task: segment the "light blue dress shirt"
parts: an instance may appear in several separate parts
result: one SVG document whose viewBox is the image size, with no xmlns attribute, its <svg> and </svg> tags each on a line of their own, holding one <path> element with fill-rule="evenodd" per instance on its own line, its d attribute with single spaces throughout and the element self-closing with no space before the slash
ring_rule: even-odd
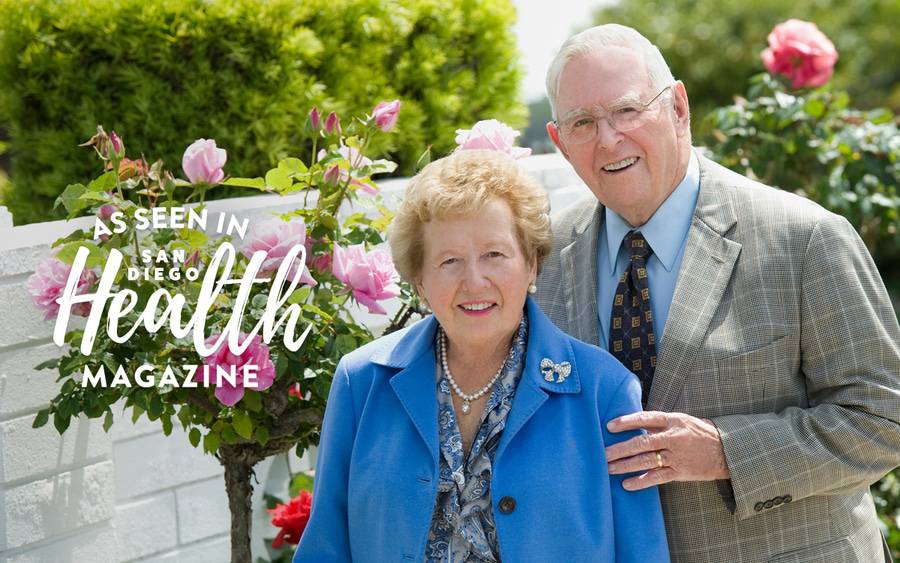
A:
<svg viewBox="0 0 900 563">
<path fill-rule="evenodd" d="M 656 336 L 658 353 L 664 334 L 664 328 L 674 293 L 699 192 L 699 162 L 692 149 L 687 171 L 682 181 L 645 224 L 635 230 L 642 233 L 653 251 L 647 264 L 654 332 Z M 608 350 L 609 340 L 609 328 L 612 305 L 619 279 L 628 265 L 629 256 L 621 247 L 622 240 L 633 227 L 617 213 L 606 207 L 598 245 L 598 311 L 601 347 Z"/>
</svg>

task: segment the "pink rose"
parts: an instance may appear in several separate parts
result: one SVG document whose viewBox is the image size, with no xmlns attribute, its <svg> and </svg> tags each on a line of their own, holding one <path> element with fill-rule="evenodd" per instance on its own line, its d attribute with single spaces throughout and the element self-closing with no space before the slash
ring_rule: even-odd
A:
<svg viewBox="0 0 900 563">
<path fill-rule="evenodd" d="M 60 306 L 57 300 L 63 293 L 72 268 L 55 257 L 50 257 L 39 263 L 34 274 L 28 278 L 26 287 L 35 306 L 44 311 L 44 320 L 50 320 L 58 315 Z M 98 278 L 93 270 L 83 270 L 75 289 L 75 295 L 81 295 L 87 293 Z M 80 303 L 72 306 L 72 313 L 79 316 L 88 316 L 90 309 L 90 303 Z"/>
<path fill-rule="evenodd" d="M 337 245 L 334 246 L 332 272 L 336 278 L 351 289 L 353 297 L 361 304 L 367 307 L 370 313 L 386 314 L 386 310 L 376 301 L 394 298 L 400 295 L 400 289 L 397 284 L 399 277 L 395 269 L 391 258 L 388 253 L 382 250 L 376 249 L 366 253 L 363 244 L 349 246 L 346 250 Z"/>
<path fill-rule="evenodd" d="M 373 117 L 378 128 L 384 132 L 388 132 L 392 130 L 396 123 L 400 109 L 401 102 L 397 99 L 390 102 L 382 102 L 375 106 L 373 110 Z"/>
<path fill-rule="evenodd" d="M 198 139 L 185 150 L 182 161 L 183 170 L 191 183 L 203 182 L 213 184 L 221 182 L 224 177 L 223 168 L 227 159 L 227 150 L 217 148 L 215 140 Z"/>
<path fill-rule="evenodd" d="M 458 129 L 456 139 L 458 150 L 484 149 L 489 150 L 495 150 L 506 153 L 516 159 L 531 155 L 531 148 L 515 147 L 515 138 L 521 134 L 504 123 L 494 119 L 478 121 L 471 130 Z"/>
<path fill-rule="evenodd" d="M 776 26 L 768 36 L 769 47 L 761 52 L 761 58 L 770 74 L 781 74 L 791 79 L 793 88 L 817 87 L 826 83 L 832 75 L 834 66 L 839 56 L 833 44 L 817 27 L 814 23 L 794 19 L 790 19 Z"/>
<path fill-rule="evenodd" d="M 240 248 L 240 252 L 249 260 L 256 251 L 265 251 L 267 255 L 258 272 L 263 275 L 270 274 L 278 270 L 286 256 L 294 246 L 306 244 L 306 230 L 303 218 L 295 217 L 288 221 L 276 219 L 257 224 L 248 234 Z M 308 267 L 304 266 L 299 283 L 315 286 L 317 282 L 310 276 Z M 296 274 L 299 263 L 299 255 L 292 265 L 286 280 L 292 280 Z"/>
<path fill-rule="evenodd" d="M 233 354 L 227 344 L 227 339 L 224 339 L 214 353 L 204 359 L 204 364 L 209 366 L 208 377 L 209 382 L 217 387 L 214 394 L 221 403 L 227 406 L 233 406 L 243 398 L 245 387 L 259 391 L 267 389 L 273 384 L 275 376 L 275 369 L 270 357 L 269 348 L 257 334 L 251 338 L 251 343 L 243 353 L 239 355 Z M 234 385 L 223 375 L 220 382 L 217 376 L 217 366 L 230 375 L 232 366 L 234 367 L 235 379 Z M 244 370 L 244 366 L 256 366 L 255 379 L 248 378 Z M 216 334 L 209 337 L 205 342 L 208 347 L 213 345 L 220 338 L 220 334 Z M 197 382 L 203 382 L 204 376 L 202 370 L 197 370 L 193 379 Z M 241 333 L 241 343 L 246 342 L 247 334 Z"/>
</svg>

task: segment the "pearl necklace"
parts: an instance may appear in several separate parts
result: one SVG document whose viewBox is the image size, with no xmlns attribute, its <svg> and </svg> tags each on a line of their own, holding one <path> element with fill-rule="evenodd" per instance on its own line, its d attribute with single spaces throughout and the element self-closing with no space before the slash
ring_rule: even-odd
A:
<svg viewBox="0 0 900 563">
<path fill-rule="evenodd" d="M 467 415 L 471 409 L 470 402 L 478 399 L 487 393 L 501 375 L 506 364 L 506 359 L 502 362 L 496 373 L 486 385 L 474 393 L 470 394 L 463 393 L 453 377 L 448 366 L 445 332 L 441 330 L 439 335 L 442 367 L 445 373 L 451 388 L 463 401 L 461 408 L 462 414 Z M 508 357 L 512 355 L 514 347 L 511 345 Z"/>
</svg>

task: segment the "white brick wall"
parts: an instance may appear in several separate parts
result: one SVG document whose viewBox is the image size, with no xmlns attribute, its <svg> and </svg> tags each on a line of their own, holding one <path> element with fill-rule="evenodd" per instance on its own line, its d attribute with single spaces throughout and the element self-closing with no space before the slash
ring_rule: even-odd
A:
<svg viewBox="0 0 900 563">
<path fill-rule="evenodd" d="M 215 459 L 192 448 L 178 425 L 170 437 L 164 437 L 158 423 L 142 418 L 132 425 L 130 413 L 114 407 L 115 422 L 109 434 L 104 433 L 98 420 L 76 419 L 62 437 L 57 434 L 51 423 L 38 430 L 30 428 L 34 415 L 58 392 L 55 370 L 34 371 L 34 366 L 61 353 L 51 340 L 52 323 L 43 320 L 25 291 L 25 282 L 54 240 L 93 223 L 90 218 L 13 227 L 4 220 L 5 208 L 0 209 L 0 391 L 0 563 L 96 563 L 137 561 L 159 563 L 228 562 L 230 550 L 228 532 L 230 523 L 222 471 Z M 255 557 L 267 557 L 265 538 L 273 538 L 278 531 L 270 525 L 262 497 L 265 491 L 285 499 L 289 472 L 307 469 L 313 461 L 290 455 L 267 460 L 256 467 L 259 484 L 254 487 L 252 549 Z M 572 180 L 560 158 L 541 156 L 525 160 L 525 164 L 550 188 L 553 207 L 568 202 L 574 190 L 565 186 Z M 208 208 L 249 216 L 292 209 L 301 205 L 302 197 L 257 197 L 209 202 Z M 397 201 L 407 181 L 401 179 L 380 183 L 387 201 Z M 383 317 L 362 316 L 363 323 L 383 323 Z"/>
</svg>

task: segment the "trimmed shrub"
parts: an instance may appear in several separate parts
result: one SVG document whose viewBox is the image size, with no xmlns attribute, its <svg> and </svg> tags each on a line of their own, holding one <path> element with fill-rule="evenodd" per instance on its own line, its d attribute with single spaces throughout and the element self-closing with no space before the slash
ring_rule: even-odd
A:
<svg viewBox="0 0 900 563">
<path fill-rule="evenodd" d="M 99 2 L 88 0 L 0 0 L 0 127 L 8 133 L 9 184 L 0 195 L 19 224 L 63 217 L 62 209 L 52 210 L 54 200 L 70 183 L 84 182 L 97 175 L 78 144 L 90 138 L 99 122 L 122 135 L 130 156 L 152 151 L 177 171 L 186 139 L 213 138 L 229 152 L 226 174 L 255 177 L 288 155 L 308 155 L 311 147 L 302 132 L 311 105 L 344 116 L 369 112 L 371 100 L 400 98 L 404 106 L 397 133 L 378 140 L 372 151 L 385 153 L 400 164 L 398 174 L 411 174 L 419 155 L 430 144 L 438 154 L 453 148 L 455 128 L 468 127 L 480 118 L 494 117 L 518 126 L 524 124 L 525 109 L 517 97 L 520 74 L 512 29 L 515 13 L 509 0 L 398 0 L 390 3 L 378 0 L 129 0 Z M 222 190 L 219 197 L 236 194 Z"/>
</svg>

